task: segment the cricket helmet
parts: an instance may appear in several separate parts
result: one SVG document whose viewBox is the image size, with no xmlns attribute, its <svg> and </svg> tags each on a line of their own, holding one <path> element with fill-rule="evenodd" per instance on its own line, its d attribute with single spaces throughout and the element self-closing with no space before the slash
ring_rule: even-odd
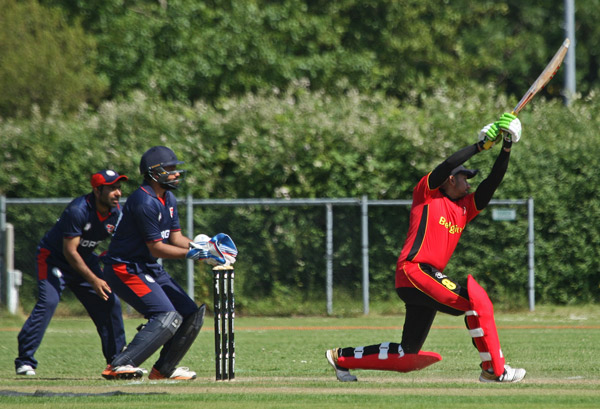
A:
<svg viewBox="0 0 600 409">
<path fill-rule="evenodd" d="M 170 148 L 163 146 L 154 146 L 146 151 L 142 156 L 140 163 L 140 172 L 144 177 L 148 177 L 157 182 L 167 189 L 177 189 L 178 185 L 185 174 L 185 170 L 174 170 L 168 171 L 164 169 L 166 167 L 179 165 L 185 163 L 178 160 L 176 155 Z M 179 178 L 168 181 L 169 175 L 177 173 L 181 174 Z"/>
</svg>

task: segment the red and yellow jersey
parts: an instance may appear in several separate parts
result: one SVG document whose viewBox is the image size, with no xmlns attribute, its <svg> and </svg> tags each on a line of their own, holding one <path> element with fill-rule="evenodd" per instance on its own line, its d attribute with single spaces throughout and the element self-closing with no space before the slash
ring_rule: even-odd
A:
<svg viewBox="0 0 600 409">
<path fill-rule="evenodd" d="M 408 233 L 397 263 L 396 278 L 396 288 L 413 286 L 405 275 L 400 267 L 403 261 L 429 264 L 442 272 L 450 259 L 467 224 L 478 215 L 479 211 L 476 207 L 473 192 L 456 201 L 452 201 L 438 189 L 430 190 L 428 180 L 429 174 L 422 178 L 413 190 L 413 201 L 410 216 Z"/>
</svg>

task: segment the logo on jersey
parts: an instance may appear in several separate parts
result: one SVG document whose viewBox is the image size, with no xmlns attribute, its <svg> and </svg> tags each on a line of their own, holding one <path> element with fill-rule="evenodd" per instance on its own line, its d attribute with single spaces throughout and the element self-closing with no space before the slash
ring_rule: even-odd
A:
<svg viewBox="0 0 600 409">
<path fill-rule="evenodd" d="M 82 230 L 86 231 L 90 230 L 91 226 L 91 223 L 88 222 L 84 227 L 84 229 Z"/>
<path fill-rule="evenodd" d="M 97 241 L 89 240 L 81 240 L 79 244 L 79 247 L 84 247 L 95 248 L 101 241 L 102 240 Z"/>
<path fill-rule="evenodd" d="M 169 210 L 171 218 L 173 218 L 174 212 L 174 208 L 172 207 L 170 207 Z"/>
<path fill-rule="evenodd" d="M 113 234 L 115 229 L 115 226 L 111 224 L 106 224 L 105 227 L 106 229 L 109 234 Z"/>
<path fill-rule="evenodd" d="M 448 230 L 450 234 L 461 234 L 465 227 L 461 227 L 457 225 L 453 225 L 452 223 L 448 221 L 442 216 L 441 216 L 439 220 L 439 224 L 443 226 Z"/>
<path fill-rule="evenodd" d="M 159 223 L 162 219 L 162 213 L 159 213 L 158 216 L 158 221 Z"/>
<path fill-rule="evenodd" d="M 153 283 L 156 281 L 148 274 L 146 274 L 145 277 L 148 282 Z"/>
</svg>

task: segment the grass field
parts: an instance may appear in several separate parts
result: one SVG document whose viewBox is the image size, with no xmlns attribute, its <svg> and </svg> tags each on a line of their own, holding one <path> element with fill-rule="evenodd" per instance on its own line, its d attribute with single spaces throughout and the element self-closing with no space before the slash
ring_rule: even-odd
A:
<svg viewBox="0 0 600 409">
<path fill-rule="evenodd" d="M 360 380 L 355 383 L 339 383 L 324 357 L 325 350 L 333 347 L 357 346 L 399 339 L 403 316 L 379 316 L 348 318 L 303 317 L 285 318 L 238 317 L 236 321 L 236 380 L 232 382 L 214 382 L 214 371 L 212 319 L 208 316 L 206 327 L 182 363 L 198 372 L 198 379 L 191 381 L 106 381 L 99 375 L 105 365 L 93 324 L 86 318 L 54 318 L 36 356 L 40 363 L 35 377 L 16 377 L 13 362 L 17 349 L 16 337 L 24 318 L 0 315 L 0 407 L 5 409 L 70 408 L 230 408 L 442 408 L 446 409 L 485 408 L 600 408 L 600 306 L 586 307 L 538 307 L 535 312 L 497 313 L 497 323 L 507 363 L 528 369 L 527 378 L 520 384 L 482 384 L 478 382 L 478 356 L 461 318 L 438 315 L 424 349 L 439 352 L 444 360 L 424 370 L 407 374 L 373 371 L 353 371 Z M 126 328 L 129 341 L 142 318 L 127 318 Z M 156 357 L 152 357 L 143 366 L 149 369 Z"/>
</svg>

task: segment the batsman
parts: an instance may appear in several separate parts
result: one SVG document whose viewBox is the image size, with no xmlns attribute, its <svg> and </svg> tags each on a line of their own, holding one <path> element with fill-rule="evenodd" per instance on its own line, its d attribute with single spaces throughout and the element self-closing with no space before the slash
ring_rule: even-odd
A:
<svg viewBox="0 0 600 409">
<path fill-rule="evenodd" d="M 485 290 L 469 274 L 466 287 L 447 275 L 445 269 L 466 226 L 487 206 L 506 173 L 513 143 L 519 142 L 522 131 L 520 120 L 512 113 L 504 113 L 499 120 L 484 127 L 479 134 L 479 141 L 454 153 L 421 179 L 414 189 L 407 237 L 397 262 L 395 285 L 397 294 L 405 304 L 405 320 L 400 343 L 387 342 L 361 347 L 336 348 L 326 352 L 327 361 L 334 367 L 338 381 L 346 382 L 358 379 L 348 371 L 354 369 L 390 370 L 404 372 L 422 369 L 442 359 L 439 354 L 421 350 L 438 311 L 456 316 L 465 315 L 465 323 L 481 359 L 479 382 L 520 382 L 524 377 L 527 371 L 506 365 L 500 345 L 494 318 L 493 306 Z M 470 193 L 469 179 L 474 177 L 479 171 L 465 168 L 462 164 L 479 152 L 488 150 L 501 142 L 502 147 L 487 178 L 480 183 L 474 193 Z"/>
</svg>

